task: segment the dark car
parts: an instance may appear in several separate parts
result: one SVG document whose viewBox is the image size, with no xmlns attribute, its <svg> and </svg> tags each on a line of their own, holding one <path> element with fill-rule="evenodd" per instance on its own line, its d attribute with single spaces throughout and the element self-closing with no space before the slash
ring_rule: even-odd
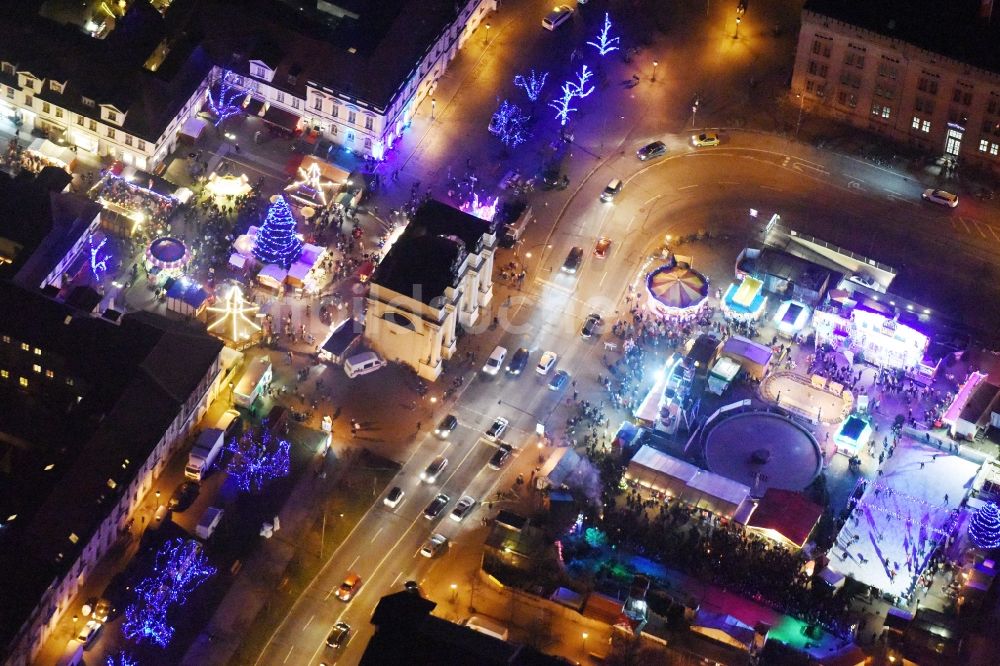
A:
<svg viewBox="0 0 1000 666">
<path fill-rule="evenodd" d="M 180 513 L 188 509 L 198 496 L 200 491 L 200 486 L 197 482 L 188 480 L 182 483 L 176 487 L 168 501 L 167 508 L 171 511 Z"/>
<path fill-rule="evenodd" d="M 415 594 L 420 595 L 420 590 L 418 582 L 414 580 L 409 580 L 404 583 L 404 590 L 411 593 Z"/>
<path fill-rule="evenodd" d="M 600 315 L 596 313 L 592 313 L 586 319 L 581 332 L 582 337 L 589 338 L 598 331 L 603 321 Z"/>
<path fill-rule="evenodd" d="M 515 351 L 507 368 L 507 373 L 514 375 L 520 375 L 526 366 L 530 355 L 528 348 L 521 347 Z"/>
<path fill-rule="evenodd" d="M 487 465 L 492 469 L 499 470 L 509 459 L 513 449 L 511 445 L 505 443 L 501 443 Z"/>
<path fill-rule="evenodd" d="M 343 622 L 337 622 L 326 640 L 327 646 L 337 648 L 341 647 L 346 644 L 349 639 L 352 630 L 350 626 Z"/>
<path fill-rule="evenodd" d="M 569 180 L 568 176 L 561 173 L 560 168 L 547 168 L 542 173 L 542 188 L 545 190 L 564 190 L 568 186 Z"/>
<path fill-rule="evenodd" d="M 558 370 L 553 376 L 548 383 L 548 389 L 554 391 L 558 391 L 565 387 L 565 386 L 569 380 L 569 373 L 565 370 Z"/>
<path fill-rule="evenodd" d="M 442 439 L 448 438 L 451 432 L 454 431 L 458 424 L 457 418 L 453 415 L 447 414 L 441 421 L 435 430 L 435 434 Z"/>
<path fill-rule="evenodd" d="M 438 516 L 444 509 L 450 500 L 449 496 L 442 494 L 438 494 L 429 504 L 426 508 L 423 515 L 429 520 L 432 520 Z"/>
<path fill-rule="evenodd" d="M 661 141 L 656 141 L 646 145 L 637 151 L 637 156 L 642 162 L 652 158 L 661 156 L 667 153 L 667 148 L 665 143 Z"/>
<path fill-rule="evenodd" d="M 561 269 L 564 272 L 575 274 L 578 270 L 582 262 L 583 256 L 583 249 L 580 247 L 573 247 L 568 254 Z"/>
</svg>

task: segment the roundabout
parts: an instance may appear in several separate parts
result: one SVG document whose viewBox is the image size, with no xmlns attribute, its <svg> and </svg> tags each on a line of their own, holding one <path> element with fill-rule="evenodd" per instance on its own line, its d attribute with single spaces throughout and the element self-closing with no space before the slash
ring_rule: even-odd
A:
<svg viewBox="0 0 1000 666">
<path fill-rule="evenodd" d="M 749 486 L 754 496 L 760 496 L 769 488 L 798 491 L 807 487 L 821 471 L 823 462 L 822 452 L 815 438 L 807 429 L 783 414 L 762 410 L 750 410 L 729 415 L 723 414 L 708 423 L 702 437 L 703 454 L 709 470 Z"/>
</svg>

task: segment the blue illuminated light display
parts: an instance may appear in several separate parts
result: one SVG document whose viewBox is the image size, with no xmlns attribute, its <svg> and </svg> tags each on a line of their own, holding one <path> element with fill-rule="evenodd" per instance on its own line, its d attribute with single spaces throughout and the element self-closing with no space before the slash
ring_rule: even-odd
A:
<svg viewBox="0 0 1000 666">
<path fill-rule="evenodd" d="M 594 74 L 588 69 L 587 65 L 583 65 L 579 74 L 577 74 L 577 82 L 573 84 L 573 95 L 578 98 L 585 98 L 594 92 L 595 86 L 591 85 L 588 89 L 587 84 Z"/>
<path fill-rule="evenodd" d="M 165 542 L 156 554 L 153 572 L 135 587 L 135 601 L 126 608 L 122 631 L 126 638 L 138 642 L 149 642 L 164 648 L 174 636 L 174 627 L 168 622 L 167 614 L 173 606 L 185 604 L 193 591 L 215 573 L 216 569 L 209 564 L 202 550 L 201 544 L 194 540 L 177 538 Z"/>
<path fill-rule="evenodd" d="M 121 652 L 116 655 L 110 655 L 105 658 L 105 666 L 140 666 L 136 659 L 126 652 Z"/>
<path fill-rule="evenodd" d="M 499 137 L 502 143 L 506 146 L 513 148 L 526 141 L 529 136 L 527 126 L 528 116 L 516 105 L 507 100 L 503 100 L 493 115 L 488 128 L 491 133 Z"/>
<path fill-rule="evenodd" d="M 523 88 L 528 98 L 531 102 L 536 102 L 539 98 L 546 82 L 548 72 L 542 72 L 539 76 L 533 68 L 528 75 L 524 76 L 519 74 L 514 77 L 514 85 Z"/>
<path fill-rule="evenodd" d="M 243 112 L 243 107 L 239 100 L 246 97 L 246 93 L 238 88 L 234 88 L 232 81 L 234 74 L 227 70 L 218 81 L 219 87 L 218 96 L 213 95 L 211 87 L 208 92 L 208 101 L 209 109 L 216 118 L 213 124 L 217 127 L 228 118 Z"/>
<path fill-rule="evenodd" d="M 608 13 L 606 13 L 604 23 L 601 31 L 598 35 L 595 41 L 588 41 L 587 44 L 596 48 L 600 56 L 604 56 L 618 49 L 619 37 L 610 37 L 611 21 Z"/>
<path fill-rule="evenodd" d="M 258 230 L 252 252 L 255 258 L 265 264 L 276 264 L 286 269 L 300 256 L 302 248 L 302 241 L 296 236 L 296 224 L 288 203 L 283 196 L 279 196 L 269 208 L 262 224 Z"/>
<path fill-rule="evenodd" d="M 989 501 L 973 515 L 969 527 L 969 536 L 976 546 L 984 550 L 991 550 L 1000 546 L 1000 511 L 995 503 Z"/>
<path fill-rule="evenodd" d="M 556 119 L 560 120 L 560 125 L 564 126 L 568 123 L 570 113 L 577 111 L 577 108 L 569 106 L 576 95 L 572 82 L 565 82 L 562 87 L 562 96 L 555 100 L 549 102 L 549 106 L 556 110 Z"/>
<path fill-rule="evenodd" d="M 110 258 L 110 252 L 106 250 L 102 252 L 108 241 L 107 237 L 102 238 L 100 242 L 95 246 L 95 240 L 93 235 L 90 235 L 88 239 L 91 272 L 96 280 L 101 281 L 108 270 L 108 262 Z"/>
<path fill-rule="evenodd" d="M 274 437 L 266 426 L 258 431 L 249 430 L 238 438 L 232 438 L 226 447 L 230 457 L 227 466 L 227 471 L 234 479 L 241 490 L 245 492 L 256 493 L 261 490 L 271 481 L 288 475 L 290 467 L 290 445 L 287 440 Z"/>
</svg>

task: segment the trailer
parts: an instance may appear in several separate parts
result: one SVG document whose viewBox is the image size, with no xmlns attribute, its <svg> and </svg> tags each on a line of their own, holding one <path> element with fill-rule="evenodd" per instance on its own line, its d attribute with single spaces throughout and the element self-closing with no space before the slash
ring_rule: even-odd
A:
<svg viewBox="0 0 1000 666">
<path fill-rule="evenodd" d="M 272 365 L 269 358 L 265 356 L 252 362 L 233 389 L 233 403 L 238 406 L 249 409 L 273 379 Z"/>
<path fill-rule="evenodd" d="M 217 428 L 207 428 L 200 433 L 189 455 L 189 460 L 185 468 L 185 477 L 199 481 L 204 479 L 212 465 L 218 457 L 224 446 L 225 432 Z"/>
</svg>

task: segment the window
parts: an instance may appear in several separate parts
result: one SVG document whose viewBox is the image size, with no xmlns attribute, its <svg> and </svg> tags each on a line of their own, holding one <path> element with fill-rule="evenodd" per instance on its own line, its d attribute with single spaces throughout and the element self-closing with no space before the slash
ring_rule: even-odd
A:
<svg viewBox="0 0 1000 666">
<path fill-rule="evenodd" d="M 352 143 L 355 139 L 355 135 L 353 131 L 348 131 L 347 134 L 347 141 Z"/>
<path fill-rule="evenodd" d="M 920 118 L 914 115 L 911 126 L 914 129 L 919 129 L 920 125 Z"/>
<path fill-rule="evenodd" d="M 19 385 L 22 387 L 28 387 L 28 379 L 22 376 L 23 377 L 19 377 Z"/>
<path fill-rule="evenodd" d="M 292 105 L 293 109 L 299 109 L 300 101 L 297 97 L 293 97 L 292 101 Z"/>
<path fill-rule="evenodd" d="M 842 105 L 847 106 L 850 108 L 855 108 L 857 105 L 857 95 L 841 91 L 838 94 L 838 103 Z"/>
<path fill-rule="evenodd" d="M 998 101 L 996 97 L 991 97 L 988 103 L 987 108 L 987 112 L 990 114 L 997 114 L 998 108 Z"/>
<path fill-rule="evenodd" d="M 3 343 L 8 344 L 12 341 L 11 340 L 10 336 L 6 335 L 5 335 L 1 338 Z"/>
<path fill-rule="evenodd" d="M 929 133 L 931 126 L 931 124 L 929 120 L 923 120 L 921 126 L 921 131 L 925 133 Z"/>
<path fill-rule="evenodd" d="M 284 103 L 284 93 L 279 91 L 276 95 L 276 101 L 279 103 Z"/>
<path fill-rule="evenodd" d="M 21 343 L 21 350 L 26 351 L 30 351 L 30 345 L 29 345 L 26 343 Z"/>
<path fill-rule="evenodd" d="M 348 114 L 348 123 L 352 124 L 356 124 L 356 112 L 354 111 L 350 111 L 349 109 Z"/>
<path fill-rule="evenodd" d="M 330 133 L 334 136 L 337 136 L 339 130 L 337 125 L 332 125 L 330 129 Z"/>
<path fill-rule="evenodd" d="M 28 108 L 32 108 L 33 104 L 33 97 L 30 95 L 26 95 L 25 100 L 25 104 Z"/>
<path fill-rule="evenodd" d="M 990 151 L 991 156 L 997 156 L 1000 151 L 1000 144 L 996 143 L 991 143 L 990 147 Z"/>
<path fill-rule="evenodd" d="M 6 90 L 6 97 L 9 99 L 14 99 L 15 93 L 14 89 L 11 87 L 7 87 Z"/>
<path fill-rule="evenodd" d="M 818 40 L 814 40 L 812 47 L 812 53 L 818 55 L 821 53 L 822 47 L 822 43 Z"/>
<path fill-rule="evenodd" d="M 45 372 L 45 376 L 50 379 L 54 377 L 54 372 L 51 370 L 46 370 Z"/>
<path fill-rule="evenodd" d="M 97 124 L 95 120 L 90 118 L 89 123 L 89 129 L 94 132 L 98 131 L 97 130 Z"/>
<path fill-rule="evenodd" d="M 314 101 L 314 109 L 318 111 L 322 111 L 323 109 L 323 99 L 319 97 L 316 97 Z"/>
<path fill-rule="evenodd" d="M 83 105 L 89 107 L 93 108 L 95 104 L 93 99 L 86 97 L 82 97 L 82 101 Z"/>
<path fill-rule="evenodd" d="M 112 122 L 117 122 L 117 116 L 116 112 L 108 111 L 107 116 L 108 114 L 108 120 Z"/>
<path fill-rule="evenodd" d="M 111 139 L 115 139 L 115 135 L 116 133 L 114 128 L 108 127 L 107 130 L 107 137 Z"/>
<path fill-rule="evenodd" d="M 48 114 L 51 112 L 51 108 L 49 103 L 47 102 L 43 102 L 42 107 L 42 112 L 46 114 Z"/>
<path fill-rule="evenodd" d="M 882 114 L 881 114 L 883 119 L 887 119 L 890 118 L 890 107 L 886 106 L 883 106 L 882 109 Z"/>
<path fill-rule="evenodd" d="M 13 64 L 6 62 L 2 62 L 2 71 L 6 74 L 13 75 L 15 72 Z"/>
<path fill-rule="evenodd" d="M 42 370 L 41 366 L 37 364 L 33 364 L 33 371 L 36 373 L 40 373 L 43 371 Z"/>
<path fill-rule="evenodd" d="M 979 143 L 979 151 L 982 152 L 987 152 L 989 145 L 989 141 L 986 139 L 981 139 Z"/>
<path fill-rule="evenodd" d="M 134 145 L 133 144 L 133 139 L 131 135 L 126 134 L 124 139 L 125 145 L 130 146 Z"/>
<path fill-rule="evenodd" d="M 365 119 L 365 128 L 368 130 L 373 130 L 374 123 L 374 119 L 370 116 L 366 116 Z"/>
<path fill-rule="evenodd" d="M 137 145 L 138 149 L 143 151 L 146 149 L 146 145 L 144 140 L 139 140 Z"/>
<path fill-rule="evenodd" d="M 66 380 L 66 384 L 69 386 L 73 386 L 75 382 L 73 378 L 67 378 Z"/>
<path fill-rule="evenodd" d="M 59 107 L 56 107 L 55 112 L 55 117 L 58 118 L 62 118 L 63 116 L 63 109 Z"/>
<path fill-rule="evenodd" d="M 369 149 L 370 150 L 372 146 L 372 142 L 371 138 L 366 137 L 364 143 L 365 149 Z"/>
<path fill-rule="evenodd" d="M 9 377 L 9 371 L 7 370 L 0 370 L 0 378 L 4 379 L 8 379 Z"/>
<path fill-rule="evenodd" d="M 332 117 L 334 118 L 338 118 L 339 116 L 339 105 L 335 103 L 334 103 L 332 111 Z"/>
<path fill-rule="evenodd" d="M 36 347 L 35 347 L 33 351 L 36 356 L 40 356 L 42 355 L 42 351 L 40 348 Z"/>
</svg>

